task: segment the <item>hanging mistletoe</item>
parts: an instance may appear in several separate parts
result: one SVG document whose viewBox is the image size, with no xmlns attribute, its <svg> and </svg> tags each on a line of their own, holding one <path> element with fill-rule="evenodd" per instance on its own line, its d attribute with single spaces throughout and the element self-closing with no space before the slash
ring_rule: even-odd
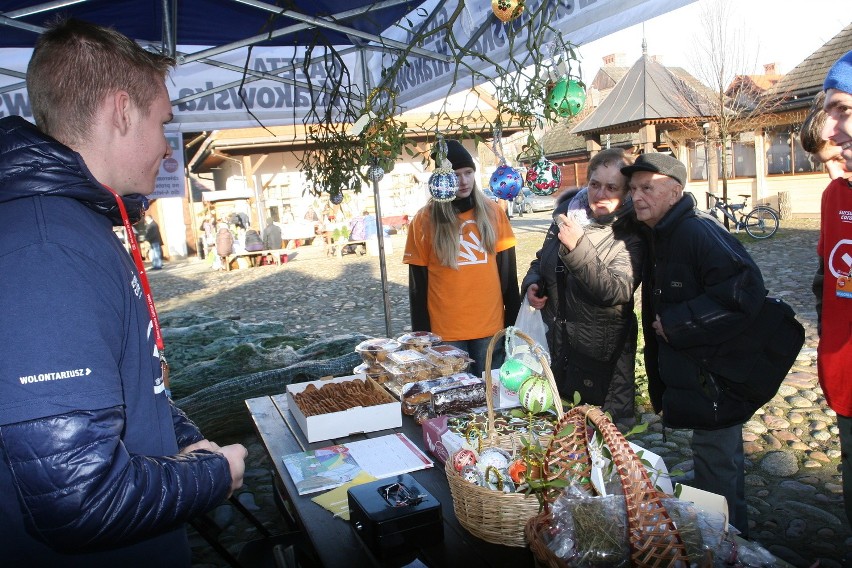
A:
<svg viewBox="0 0 852 568">
<path fill-rule="evenodd" d="M 378 177 L 378 168 L 383 174 L 392 170 L 396 160 L 402 152 L 406 139 L 407 123 L 397 120 L 401 110 L 396 103 L 394 92 L 386 88 L 373 90 L 367 99 L 361 120 L 368 120 L 367 125 L 360 134 L 361 144 L 364 150 L 361 157 L 361 165 L 368 168 L 366 178 L 372 180 Z"/>
</svg>

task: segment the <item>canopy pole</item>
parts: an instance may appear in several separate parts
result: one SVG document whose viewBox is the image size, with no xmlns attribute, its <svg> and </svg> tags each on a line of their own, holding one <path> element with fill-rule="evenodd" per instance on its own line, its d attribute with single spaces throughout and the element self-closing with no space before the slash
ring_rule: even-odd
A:
<svg viewBox="0 0 852 568">
<path fill-rule="evenodd" d="M 385 318 L 386 337 L 390 338 L 393 337 L 391 332 L 390 305 L 386 264 L 384 241 L 384 235 L 380 203 L 379 188 L 379 181 L 373 180 L 372 182 L 376 215 L 376 231 L 379 252 L 383 302 Z"/>
</svg>

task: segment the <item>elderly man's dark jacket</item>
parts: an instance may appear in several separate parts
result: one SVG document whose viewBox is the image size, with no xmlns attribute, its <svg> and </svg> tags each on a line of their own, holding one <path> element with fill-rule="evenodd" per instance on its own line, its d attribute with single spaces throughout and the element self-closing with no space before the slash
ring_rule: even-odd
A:
<svg viewBox="0 0 852 568">
<path fill-rule="evenodd" d="M 753 405 L 728 392 L 718 378 L 703 370 L 700 363 L 713 358 L 719 344 L 741 334 L 754 319 L 763 304 L 766 293 L 761 272 L 740 242 L 713 218 L 695 208 L 696 202 L 691 194 L 685 192 L 683 197 L 648 234 L 650 245 L 650 257 L 643 274 L 642 313 L 646 346 L 645 357 L 651 400 L 656 412 L 662 411 L 664 424 L 671 427 L 710 429 L 722 428 L 746 421 L 754 411 Z M 668 342 L 657 336 L 652 326 L 656 315 L 660 316 Z"/>
</svg>

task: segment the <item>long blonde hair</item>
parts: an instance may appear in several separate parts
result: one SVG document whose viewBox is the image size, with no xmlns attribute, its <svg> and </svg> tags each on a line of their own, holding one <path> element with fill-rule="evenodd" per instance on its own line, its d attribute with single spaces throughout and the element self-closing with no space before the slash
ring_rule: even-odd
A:
<svg viewBox="0 0 852 568">
<path fill-rule="evenodd" d="M 458 269 L 458 258 L 460 250 L 460 229 L 462 223 L 451 202 L 430 200 L 428 204 L 429 222 L 432 230 L 434 250 L 441 264 L 454 269 Z M 496 223 L 496 207 L 489 207 L 484 194 L 479 190 L 478 186 L 474 186 L 470 194 L 473 204 L 474 218 L 481 240 L 481 244 L 488 253 L 494 255 L 497 240 Z"/>
</svg>

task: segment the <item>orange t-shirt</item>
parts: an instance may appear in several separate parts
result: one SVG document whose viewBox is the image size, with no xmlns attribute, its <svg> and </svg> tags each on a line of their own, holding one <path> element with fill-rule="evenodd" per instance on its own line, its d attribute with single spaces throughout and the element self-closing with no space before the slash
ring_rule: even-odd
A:
<svg viewBox="0 0 852 568">
<path fill-rule="evenodd" d="M 489 337 L 504 327 L 504 304 L 495 255 L 489 254 L 481 245 L 481 240 L 474 219 L 474 209 L 458 214 L 462 222 L 460 229 L 460 247 L 457 270 L 441 264 L 434 249 L 428 209 L 424 207 L 416 215 L 409 226 L 403 262 L 407 264 L 426 266 L 428 270 L 427 306 L 432 330 L 446 341 L 458 341 Z M 500 252 L 516 246 L 516 240 L 507 216 L 492 202 L 487 200 L 487 206 L 493 208 L 497 224 L 497 236 L 495 252 Z"/>
</svg>

